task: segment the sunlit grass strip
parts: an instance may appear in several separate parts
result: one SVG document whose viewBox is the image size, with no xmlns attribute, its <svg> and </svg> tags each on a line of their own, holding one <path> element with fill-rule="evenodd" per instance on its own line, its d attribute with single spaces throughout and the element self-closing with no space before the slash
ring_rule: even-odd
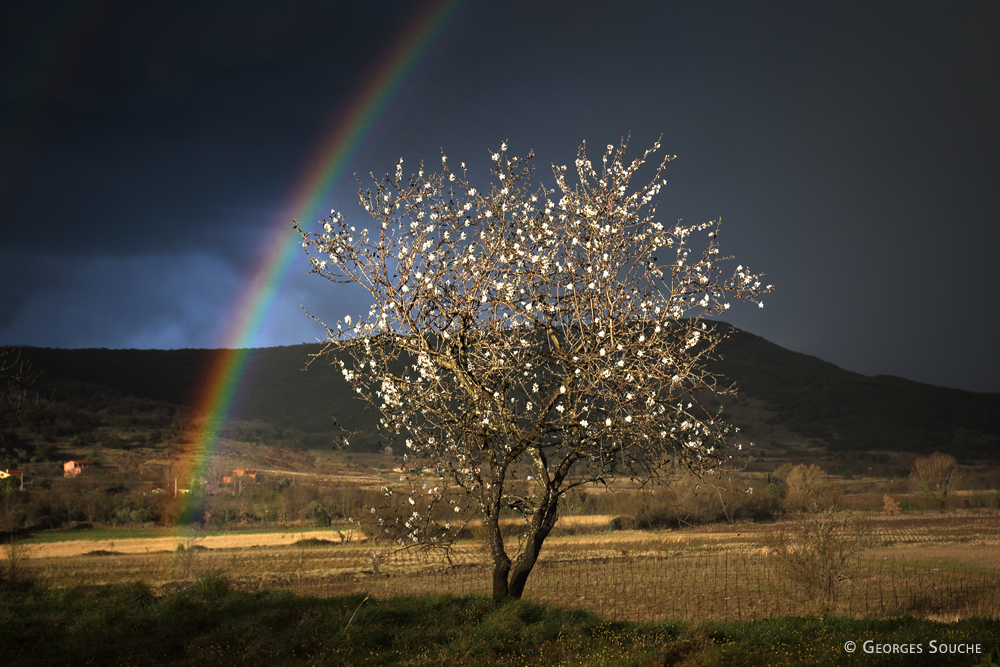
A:
<svg viewBox="0 0 1000 667">
<path fill-rule="evenodd" d="M 238 531 L 222 529 L 173 529 L 168 533 L 158 528 L 149 529 L 135 528 L 98 528 L 78 530 L 60 530 L 38 533 L 21 540 L 26 544 L 46 544 L 70 541 L 121 541 L 133 539 L 154 539 L 168 537 L 189 537 L 200 538 L 212 536 L 259 534 L 271 534 L 278 532 L 272 527 L 263 527 L 259 528 L 243 528 Z M 332 532 L 335 540 L 337 530 L 351 530 L 353 526 L 345 525 L 321 528 L 311 527 L 297 527 L 281 528 L 281 533 L 322 533 L 328 535 Z"/>
</svg>

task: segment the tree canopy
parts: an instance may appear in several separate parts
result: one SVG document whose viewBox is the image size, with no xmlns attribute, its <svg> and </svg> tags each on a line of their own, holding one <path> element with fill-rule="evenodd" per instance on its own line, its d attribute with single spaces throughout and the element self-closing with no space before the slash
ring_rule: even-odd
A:
<svg viewBox="0 0 1000 667">
<path fill-rule="evenodd" d="M 482 193 L 469 182 L 464 163 L 455 171 L 443 155 L 440 171 L 420 170 L 405 178 L 401 159 L 392 175 L 359 192 L 361 204 L 376 224 L 358 229 L 334 211 L 317 233 L 299 229 L 314 272 L 334 282 L 357 283 L 371 294 L 373 302 L 366 316 L 346 315 L 327 330 L 329 352 L 355 390 L 381 412 L 380 428 L 388 441 L 445 472 L 446 485 L 423 491 L 436 502 L 419 504 L 410 496 L 411 516 L 394 518 L 410 530 L 400 541 L 445 540 L 453 523 L 441 521 L 434 504 L 465 512 L 469 499 L 483 520 L 494 563 L 494 597 L 520 596 L 543 542 L 557 521 L 559 495 L 584 483 L 610 484 L 622 477 L 648 481 L 681 464 L 700 474 L 713 471 L 732 455 L 723 449 L 730 428 L 698 400 L 707 392 L 726 391 L 704 365 L 725 333 L 704 317 L 726 311 L 735 299 L 756 302 L 771 288 L 741 264 L 723 276 L 716 223 L 666 226 L 657 220 L 654 200 L 664 184 L 663 171 L 670 157 L 661 159 L 650 182 L 636 189 L 630 182 L 660 144 L 628 162 L 625 142 L 607 147 L 596 169 L 581 145 L 575 162 L 577 180 L 571 184 L 566 166 L 553 166 L 555 188 L 530 183 L 532 154 L 511 157 L 505 144 L 491 154 L 491 186 Z M 514 548 L 500 530 L 501 515 L 514 509 L 524 528 Z"/>
</svg>

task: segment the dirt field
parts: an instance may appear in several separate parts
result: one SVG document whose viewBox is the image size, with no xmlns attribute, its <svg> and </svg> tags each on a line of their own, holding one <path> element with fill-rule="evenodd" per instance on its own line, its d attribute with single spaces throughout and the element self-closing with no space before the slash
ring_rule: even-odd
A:
<svg viewBox="0 0 1000 667">
<path fill-rule="evenodd" d="M 129 538 L 114 540 L 79 540 L 25 545 L 31 559 L 68 558 L 99 551 L 123 554 L 150 554 L 177 551 L 178 547 L 193 544 L 206 549 L 245 549 L 253 547 L 285 547 L 312 534 L 299 531 L 277 531 L 265 533 L 244 533 L 234 532 L 223 535 L 211 535 L 200 537 L 179 536 L 150 538 Z M 362 536 L 355 531 L 342 531 L 347 539 L 362 541 Z M 331 539 L 338 539 L 335 532 Z M 323 535 L 328 540 L 331 536 Z"/>
<path fill-rule="evenodd" d="M 772 524 L 729 524 L 671 531 L 609 531 L 610 516 L 564 517 L 560 534 L 549 538 L 526 588 L 525 597 L 563 605 L 587 607 L 616 618 L 647 620 L 668 619 L 748 618 L 818 612 L 817 600 L 807 587 L 799 586 L 770 546 L 778 533 L 797 529 L 795 519 Z M 450 552 L 403 550 L 387 544 L 369 543 L 353 532 L 285 530 L 266 533 L 234 533 L 196 538 L 177 536 L 112 540 L 77 540 L 28 546 L 28 567 L 43 582 L 52 586 L 105 584 L 139 580 L 164 590 L 187 585 L 203 574 L 218 571 L 242 588 L 285 588 L 304 594 L 324 596 L 363 592 L 379 595 L 440 593 L 489 594 L 490 560 L 482 544 L 472 541 L 458 544 Z M 861 616 L 912 614 L 940 618 L 997 614 L 1000 604 L 1000 514 L 993 512 L 871 517 L 864 530 L 871 533 L 870 547 L 839 571 L 835 595 L 826 602 L 835 612 Z"/>
<path fill-rule="evenodd" d="M 223 534 L 212 534 L 203 536 L 179 535 L 174 536 L 91 540 L 81 539 L 25 545 L 30 559 L 67 558 L 98 552 L 122 554 L 150 554 L 172 552 L 192 544 L 207 550 L 234 549 L 246 549 L 256 547 L 287 547 L 302 539 L 315 538 L 336 542 L 360 544 L 367 540 L 358 530 L 305 531 L 297 530 L 277 530 L 273 532 L 244 532 L 234 531 Z M 592 530 L 599 526 L 607 526 L 612 519 L 611 515 L 589 515 L 585 516 L 570 516 L 562 519 L 562 525 L 577 527 L 582 530 Z M 597 543 L 604 541 L 597 536 L 590 535 Z M 604 540 L 614 540 L 612 534 L 608 533 Z"/>
</svg>

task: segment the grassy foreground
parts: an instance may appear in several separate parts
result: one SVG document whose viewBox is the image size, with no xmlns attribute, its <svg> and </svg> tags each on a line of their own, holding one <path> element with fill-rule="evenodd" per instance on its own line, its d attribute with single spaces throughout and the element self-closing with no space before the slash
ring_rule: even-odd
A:
<svg viewBox="0 0 1000 667">
<path fill-rule="evenodd" d="M 485 597 L 438 596 L 382 599 L 360 595 L 326 599 L 303 597 L 280 591 L 239 592 L 217 575 L 208 575 L 188 589 L 157 597 L 142 583 L 95 589 L 37 589 L 19 594 L 0 593 L 0 644 L 4 665 L 424 665 L 581 665 L 585 666 L 712 665 L 975 665 L 1000 646 L 1000 620 L 971 618 L 948 624 L 910 618 L 863 620 L 840 617 L 784 618 L 745 622 L 693 624 L 643 624 L 608 621 L 590 613 L 518 601 L 496 606 Z M 867 639 L 882 645 L 921 644 L 920 654 L 866 654 L 862 646 Z M 982 655 L 931 653 L 931 642 L 981 645 Z M 855 653 L 844 652 L 847 640 L 858 644 Z"/>
</svg>

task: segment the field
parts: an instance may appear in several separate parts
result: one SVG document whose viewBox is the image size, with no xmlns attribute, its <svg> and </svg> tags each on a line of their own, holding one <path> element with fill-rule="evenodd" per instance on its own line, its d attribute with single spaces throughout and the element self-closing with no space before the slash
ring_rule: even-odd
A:
<svg viewBox="0 0 1000 667">
<path fill-rule="evenodd" d="M 865 548 L 845 561 L 829 599 L 820 599 L 809 585 L 789 575 L 788 565 L 773 548 L 779 534 L 795 535 L 802 524 L 794 518 L 772 523 L 739 523 L 666 531 L 609 531 L 610 516 L 565 516 L 556 535 L 548 539 L 524 595 L 526 600 L 589 610 L 611 620 L 650 621 L 719 621 L 757 619 L 828 612 L 863 618 L 908 615 L 941 620 L 996 615 L 1000 605 L 1000 514 L 992 511 L 910 514 L 892 517 L 873 514 L 850 530 L 864 532 Z M 488 558 L 478 541 L 461 542 L 448 552 L 393 549 L 391 545 L 367 543 L 360 535 L 344 528 L 148 536 L 124 531 L 114 540 L 105 532 L 87 540 L 87 531 L 48 534 L 21 544 L 22 569 L 50 587 L 99 586 L 136 580 L 164 593 L 190 586 L 196 579 L 211 573 L 225 577 L 237 589 L 248 591 L 281 589 L 317 597 L 363 594 L 386 598 L 402 595 L 489 594 Z M 859 537 L 844 533 L 845 542 Z"/>
</svg>

